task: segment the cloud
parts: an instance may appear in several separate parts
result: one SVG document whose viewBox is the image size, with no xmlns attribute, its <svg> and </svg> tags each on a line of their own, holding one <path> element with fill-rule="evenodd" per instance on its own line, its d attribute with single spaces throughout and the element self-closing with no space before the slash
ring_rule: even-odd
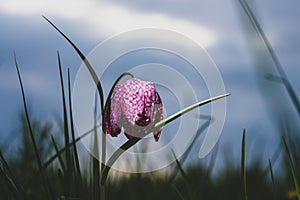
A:
<svg viewBox="0 0 300 200">
<path fill-rule="evenodd" d="M 176 18 L 160 13 L 146 13 L 135 10 L 131 10 L 126 7 L 116 4 L 104 2 L 99 3 L 95 1 L 91 1 L 87 2 L 82 0 L 74 2 L 69 0 L 65 1 L 60 1 L 56 0 L 52 1 L 48 1 L 30 0 L 25 2 L 14 0 L 3 2 L 0 9 L 1 10 L 7 13 L 19 15 L 30 15 L 35 14 L 46 15 L 52 18 L 52 16 L 60 17 L 66 19 L 71 19 L 76 20 L 79 25 L 82 22 L 89 25 L 88 30 L 78 30 L 84 32 L 90 36 L 99 38 L 99 34 L 106 37 L 134 29 L 150 27 L 169 29 L 180 32 L 194 39 L 194 40 L 207 47 L 215 44 L 217 40 L 217 36 L 216 33 L 208 28 L 185 19 Z M 81 29 L 81 26 L 77 26 L 77 29 Z"/>
</svg>

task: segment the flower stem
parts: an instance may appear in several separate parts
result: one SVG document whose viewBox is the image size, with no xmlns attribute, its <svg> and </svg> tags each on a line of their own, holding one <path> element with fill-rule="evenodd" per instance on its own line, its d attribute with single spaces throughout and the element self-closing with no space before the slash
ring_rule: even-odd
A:
<svg viewBox="0 0 300 200">
<path fill-rule="evenodd" d="M 137 138 L 133 138 L 128 140 L 120 147 L 113 154 L 109 159 L 103 169 L 101 175 L 101 185 L 105 185 L 108 173 L 111 167 L 115 162 L 123 153 L 134 145 L 142 139 L 143 138 Z M 163 126 L 169 123 L 184 114 L 200 106 L 207 104 L 211 102 L 231 95 L 228 93 L 223 95 L 218 96 L 199 102 L 188 107 L 172 115 L 166 119 L 159 122 L 155 124 L 154 128 L 162 127 Z"/>
</svg>

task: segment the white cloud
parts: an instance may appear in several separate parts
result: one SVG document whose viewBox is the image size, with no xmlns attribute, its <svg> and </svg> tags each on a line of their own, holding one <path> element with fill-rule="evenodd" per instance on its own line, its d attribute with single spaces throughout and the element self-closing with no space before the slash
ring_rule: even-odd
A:
<svg viewBox="0 0 300 200">
<path fill-rule="evenodd" d="M 16 0 L 5 0 L 1 5 L 0 10 L 5 11 L 3 12 L 19 15 L 33 15 L 37 14 L 42 15 L 46 15 L 50 17 L 55 16 L 75 20 L 79 22 L 89 26 L 89 28 L 81 31 L 87 32 L 92 37 L 97 36 L 99 39 L 99 34 L 106 37 L 130 30 L 139 28 L 152 27 L 170 29 L 184 34 L 191 38 L 205 47 L 209 47 L 216 43 L 217 38 L 216 33 L 206 27 L 199 25 L 188 20 L 174 18 L 160 13 L 145 13 L 134 10 L 130 10 L 120 5 L 105 2 L 87 1 L 82 0 L 76 1 L 66 0 L 62 1 L 56 0 L 47 1 L 37 0 L 20 1 Z M 84 28 L 79 26 L 75 28 Z"/>
</svg>

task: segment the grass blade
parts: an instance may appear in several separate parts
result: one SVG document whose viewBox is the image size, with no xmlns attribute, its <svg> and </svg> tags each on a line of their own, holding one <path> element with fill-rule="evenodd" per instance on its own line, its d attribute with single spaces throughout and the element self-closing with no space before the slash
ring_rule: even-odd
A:
<svg viewBox="0 0 300 200">
<path fill-rule="evenodd" d="M 299 100 L 296 94 L 296 93 L 288 79 L 286 74 L 275 52 L 265 34 L 258 21 L 249 6 L 245 0 L 239 0 L 240 3 L 242 7 L 246 13 L 252 25 L 259 36 L 264 43 L 266 47 L 269 52 L 272 59 L 283 83 L 293 103 L 293 104 L 297 111 L 299 116 L 300 116 L 300 105 Z"/>
<path fill-rule="evenodd" d="M 66 172 L 66 168 L 63 160 L 61 155 L 59 154 L 58 153 L 59 149 L 58 151 L 58 147 L 52 134 L 51 136 L 51 140 L 56 152 L 58 155 L 59 162 L 64 173 Z"/>
<path fill-rule="evenodd" d="M 95 84 L 96 84 L 98 92 L 99 92 L 100 98 L 101 109 L 103 110 L 104 100 L 103 90 L 101 84 L 101 83 L 96 73 L 90 63 L 86 58 L 82 52 L 79 49 L 64 33 L 57 27 L 47 18 L 44 15 L 43 18 L 59 32 L 69 43 L 75 50 L 85 64 L 91 75 Z"/>
<path fill-rule="evenodd" d="M 97 92 L 95 95 L 94 118 L 94 134 L 93 153 L 92 159 L 93 173 L 93 199 L 98 200 L 96 199 L 100 199 L 100 169 L 99 154 L 98 141 L 97 122 Z M 103 191 L 105 190 L 101 191 L 101 192 L 105 192 Z"/>
<path fill-rule="evenodd" d="M 7 180 L 10 180 L 11 186 L 12 184 L 17 192 L 18 196 L 17 200 L 18 199 L 28 199 L 26 194 L 24 190 L 18 182 L 14 175 L 13 174 L 6 160 L 3 155 L 1 149 L 0 152 L 0 162 L 3 166 L 3 171 L 1 168 L 1 164 L 0 166 L 0 168 L 3 172 L 3 174 L 7 174 L 6 177 Z M 7 171 L 7 173 L 5 173 L 4 172 L 5 171 Z M 20 198 L 21 197 L 23 198 Z"/>
<path fill-rule="evenodd" d="M 269 164 L 269 169 L 271 178 L 272 184 L 274 191 L 274 199 L 276 199 L 276 192 L 275 181 L 273 172 L 271 160 L 270 159 L 268 160 Z"/>
<path fill-rule="evenodd" d="M 58 151 L 59 152 L 49 158 L 43 165 L 43 167 L 44 169 L 48 167 L 59 155 L 65 152 L 66 148 L 64 147 Z M 76 141 L 72 141 L 69 145 L 69 146 L 73 145 L 78 142 L 82 139 L 86 137 L 86 136 L 90 134 L 94 131 L 94 127 L 93 129 L 91 129 L 85 133 L 83 134 L 79 137 L 74 140 Z M 100 125 L 96 126 L 99 127 L 100 127 Z"/>
<path fill-rule="evenodd" d="M 75 165 L 76 169 L 75 171 L 77 175 L 78 180 L 80 185 L 82 185 L 82 181 L 80 168 L 78 155 L 77 148 L 75 140 L 75 135 L 74 124 L 72 108 L 71 90 L 70 81 L 70 71 L 68 67 L 68 86 L 69 102 L 69 106 L 70 120 L 71 132 L 72 140 L 72 144 L 74 152 Z"/>
<path fill-rule="evenodd" d="M 277 148 L 276 149 L 276 150 L 272 156 L 271 159 L 269 159 L 273 166 L 274 166 L 276 162 L 277 162 L 280 155 L 282 151 L 282 142 L 280 142 Z M 267 175 L 269 171 L 269 166 L 266 166 L 265 170 L 264 171 L 264 175 Z"/>
<path fill-rule="evenodd" d="M 230 93 L 226 93 L 228 94 L 221 95 L 211 98 L 205 100 L 194 104 L 182 110 L 159 122 L 155 124 L 155 128 L 158 128 L 163 126 L 169 123 L 186 113 L 196 108 L 212 102 L 217 100 L 231 95 Z"/>
<path fill-rule="evenodd" d="M 101 170 L 103 169 L 106 161 L 106 133 L 105 126 L 102 126 L 102 156 L 101 160 L 102 164 L 101 166 Z M 110 100 L 114 89 L 121 79 L 126 76 L 132 76 L 130 77 L 134 78 L 134 75 L 128 72 L 124 72 L 117 78 L 110 90 L 107 98 L 105 103 L 104 110 L 106 109 L 108 101 Z M 102 118 L 102 124 L 105 124 L 103 115 Z"/>
<path fill-rule="evenodd" d="M 300 193 L 299 186 L 296 175 L 294 167 L 291 156 L 291 154 L 290 154 L 288 146 L 284 137 L 282 137 L 283 142 L 288 156 L 288 160 L 289 164 L 293 179 L 295 188 L 296 190 L 298 200 L 299 198 L 300 200 Z"/>
<path fill-rule="evenodd" d="M 242 170 L 243 180 L 244 192 L 244 199 L 246 200 L 248 199 L 247 195 L 246 174 L 246 131 L 244 128 L 243 133 L 242 144 L 242 148 L 241 162 Z"/>
<path fill-rule="evenodd" d="M 68 124 L 67 113 L 66 104 L 64 87 L 62 71 L 60 55 L 57 51 L 58 63 L 60 78 L 61 86 L 62 98 L 63 108 L 64 134 L 64 138 L 66 150 L 65 152 L 66 160 L 65 180 L 64 186 L 65 188 L 65 195 L 68 200 L 70 193 L 70 187 L 72 182 L 71 178 L 72 179 L 71 175 L 72 169 L 71 155 L 69 143 L 69 135 Z"/>
<path fill-rule="evenodd" d="M 50 195 L 48 186 L 47 182 L 42 165 L 42 164 L 38 150 L 34 136 L 33 131 L 29 117 L 25 95 L 25 94 L 21 77 L 18 65 L 17 63 L 16 54 L 14 54 L 14 59 L 15 65 L 17 72 L 22 95 L 23 104 L 25 112 L 26 119 L 30 135 L 34 150 L 36 159 L 43 184 L 46 194 L 46 198 L 49 199 L 50 199 Z"/>
</svg>

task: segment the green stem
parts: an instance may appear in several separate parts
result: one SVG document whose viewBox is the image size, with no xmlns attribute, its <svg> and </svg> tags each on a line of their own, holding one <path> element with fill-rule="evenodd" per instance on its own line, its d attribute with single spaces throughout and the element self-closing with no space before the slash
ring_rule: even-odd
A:
<svg viewBox="0 0 300 200">
<path fill-rule="evenodd" d="M 143 138 L 133 138 L 128 140 L 119 148 L 119 149 L 114 152 L 107 162 L 101 173 L 101 185 L 104 185 L 106 181 L 108 173 L 111 167 L 115 162 L 126 150 L 130 148 Z M 222 95 L 211 98 L 208 99 L 197 103 L 190 106 L 182 110 L 159 122 L 154 125 L 154 129 L 157 128 L 161 127 L 173 121 L 182 115 L 200 106 L 207 104 L 211 102 L 225 97 L 230 96 L 230 92 L 226 94 Z M 151 131 L 148 132 L 151 133 Z"/>
<path fill-rule="evenodd" d="M 158 128 L 163 126 L 167 124 L 181 116 L 186 113 L 196 108 L 209 103 L 216 100 L 232 95 L 230 93 L 226 93 L 228 94 L 221 95 L 211 98 L 208 99 L 197 103 L 190 106 L 178 112 L 163 120 L 155 124 L 155 128 Z"/>
</svg>

